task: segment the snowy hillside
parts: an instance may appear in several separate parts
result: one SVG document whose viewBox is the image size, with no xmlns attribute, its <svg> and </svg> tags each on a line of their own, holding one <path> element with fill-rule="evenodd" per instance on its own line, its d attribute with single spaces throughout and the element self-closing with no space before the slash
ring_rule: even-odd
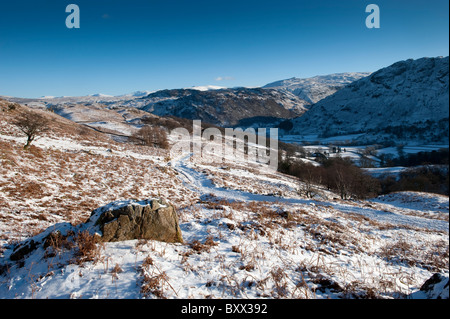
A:
<svg viewBox="0 0 450 319">
<path fill-rule="evenodd" d="M 112 299 L 135 298 L 196 298 L 201 299 L 294 298 L 315 299 L 338 298 L 397 298 L 428 297 L 420 289 L 433 274 L 438 273 L 448 280 L 449 254 L 448 197 L 419 193 L 400 193 L 368 200 L 339 200 L 337 195 L 322 187 L 314 198 L 306 198 L 299 194 L 299 181 L 294 177 L 261 169 L 258 165 L 226 156 L 228 163 L 202 161 L 185 153 L 171 158 L 168 151 L 151 147 L 115 142 L 106 135 L 82 127 L 51 112 L 38 111 L 52 122 L 51 130 L 35 141 L 30 149 L 23 150 L 24 136 L 10 123 L 23 109 L 9 109 L 6 103 L 1 104 L 0 129 L 0 298 L 99 298 Z M 94 209 L 101 207 L 109 208 L 161 196 L 176 207 L 184 243 L 170 243 L 139 239 L 114 242 L 97 242 L 86 222 Z"/>
<path fill-rule="evenodd" d="M 240 120 L 257 117 L 291 118 L 304 112 L 301 100 L 296 96 L 288 92 L 280 92 L 276 90 L 266 90 L 258 88 L 237 88 L 233 89 L 203 90 L 183 89 L 158 91 L 136 101 L 144 105 L 141 109 L 159 116 L 172 115 L 179 117 L 190 119 L 200 119 L 205 122 L 222 125 L 237 125 Z M 122 105 L 126 106 L 128 105 L 125 101 Z"/>
<path fill-rule="evenodd" d="M 384 140 L 413 140 L 439 142 L 448 142 L 449 94 L 449 57 L 444 57 L 401 61 L 373 73 L 369 76 L 354 82 L 341 90 L 317 103 L 307 112 L 302 116 L 294 120 L 294 129 L 290 134 L 318 134 L 324 137 L 356 133 L 366 133 L 358 137 L 359 140 L 376 140 L 380 142 Z"/>
<path fill-rule="evenodd" d="M 291 92 L 306 102 L 304 106 L 314 104 L 328 96 L 333 94 L 343 88 L 347 85 L 371 74 L 367 72 L 354 72 L 352 73 L 341 73 L 319 76 L 308 78 L 296 78 L 296 77 L 267 84 L 263 88 L 273 89 Z"/>
</svg>

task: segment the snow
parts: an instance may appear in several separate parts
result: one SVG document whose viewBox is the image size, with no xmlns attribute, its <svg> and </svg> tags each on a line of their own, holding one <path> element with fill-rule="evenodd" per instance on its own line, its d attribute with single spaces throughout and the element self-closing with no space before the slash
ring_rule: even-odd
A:
<svg viewBox="0 0 450 319">
<path fill-rule="evenodd" d="M 265 85 L 264 88 L 271 88 L 291 92 L 298 96 L 307 102 L 307 104 L 313 104 L 330 95 L 331 95 L 340 89 L 353 82 L 371 74 L 363 72 L 361 73 L 341 73 L 317 76 L 303 79 L 293 77 L 293 78 L 288 79 L 275 82 Z"/>
<path fill-rule="evenodd" d="M 449 277 L 441 274 L 436 274 L 431 278 L 432 282 L 436 277 L 439 278 L 431 287 L 425 287 L 429 289 L 425 289 L 412 293 L 410 296 L 411 299 L 449 299 Z"/>
<path fill-rule="evenodd" d="M 20 150 L 24 139 L 4 129 L 2 122 L 0 159 L 2 163 L 0 179 L 0 298 L 44 298 L 121 299 L 157 298 L 158 294 L 168 298 L 223 299 L 270 298 L 352 298 L 368 296 L 372 290 L 381 298 L 425 298 L 418 289 L 436 271 L 448 276 L 449 196 L 414 192 L 400 192 L 362 201 L 338 200 L 336 194 L 320 188 L 320 196 L 310 199 L 300 196 L 297 191 L 299 183 L 295 178 L 266 170 L 227 155 L 225 163 L 201 161 L 190 154 L 182 154 L 169 160 L 166 152 L 103 140 L 92 142 L 79 137 L 47 135 L 33 143 L 42 158 Z M 100 212 L 132 203 L 143 204 L 161 196 L 176 206 L 184 242 L 175 244 L 148 240 L 136 240 L 98 244 L 99 253 L 93 261 L 77 262 L 76 249 L 62 247 L 58 250 L 39 248 L 33 251 L 20 264 L 8 260 L 16 244 L 41 240 L 58 229 L 62 234 L 88 229 Z M 21 185 L 32 181 L 39 182 L 43 190 L 36 194 L 20 195 Z M 92 210 L 76 207 L 86 200 L 94 202 L 95 214 L 90 223 L 83 224 Z M 155 287 L 144 290 L 147 278 L 155 280 Z"/>
<path fill-rule="evenodd" d="M 294 130 L 298 134 L 305 134 L 348 135 L 357 132 L 366 133 L 356 139 L 362 143 L 375 140 L 407 141 L 448 143 L 448 128 L 447 123 L 449 115 L 448 100 L 448 57 L 439 58 L 424 58 L 413 60 L 400 61 L 349 84 L 337 92 L 322 99 L 313 105 L 304 115 L 293 120 L 294 124 Z"/>
<path fill-rule="evenodd" d="M 407 169 L 407 168 L 399 166 L 400 167 L 392 167 L 372 168 L 362 168 L 371 175 L 375 177 L 380 177 L 384 175 L 390 175 L 399 176 L 403 171 Z"/>
<path fill-rule="evenodd" d="M 185 89 L 191 89 L 201 91 L 218 90 L 222 89 L 226 89 L 226 87 L 210 85 L 205 85 L 207 86 L 196 86 L 184 88 Z"/>
<path fill-rule="evenodd" d="M 399 207 L 407 209 L 420 211 L 440 213 L 449 213 L 449 201 L 448 196 L 441 196 L 433 194 L 418 192 L 398 192 L 380 196 L 374 200 L 376 202 L 390 205 L 394 207 Z"/>
</svg>

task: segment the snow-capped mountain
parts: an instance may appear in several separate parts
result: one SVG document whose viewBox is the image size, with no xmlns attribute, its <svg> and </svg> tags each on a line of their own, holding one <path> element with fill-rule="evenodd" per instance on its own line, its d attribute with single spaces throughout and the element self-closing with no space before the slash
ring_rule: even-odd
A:
<svg viewBox="0 0 450 319">
<path fill-rule="evenodd" d="M 190 119 L 201 119 L 202 121 L 220 125 L 237 125 L 240 120 L 257 117 L 286 118 L 292 118 L 306 111 L 302 106 L 303 101 L 293 94 L 289 92 L 283 92 L 258 88 L 234 88 L 232 89 L 201 90 L 193 89 L 184 89 L 164 90 L 153 93 L 143 98 L 135 100 L 132 103 L 146 104 L 141 109 L 159 116 L 172 115 L 179 117 Z M 121 104 L 127 106 L 127 101 Z"/>
<path fill-rule="evenodd" d="M 449 57 L 438 57 L 401 61 L 396 63 L 348 85 L 339 91 L 315 104 L 302 116 L 293 120 L 294 128 L 292 133 L 301 134 L 320 134 L 324 136 L 342 135 L 356 133 L 367 133 L 362 137 L 366 140 L 372 138 L 388 140 L 393 139 L 413 139 L 433 141 L 448 140 L 449 96 Z"/>
<path fill-rule="evenodd" d="M 154 92 L 155 91 L 148 91 L 137 91 L 130 93 L 116 96 L 99 93 L 90 94 L 85 96 L 44 96 L 37 98 L 25 98 L 6 96 L 0 96 L 0 97 L 9 101 L 31 105 L 41 105 L 41 107 L 50 106 L 62 106 L 66 104 L 93 103 L 111 104 L 115 102 L 126 101 L 133 100 L 145 96 Z"/>
<path fill-rule="evenodd" d="M 367 72 L 354 72 L 352 73 L 340 73 L 318 76 L 307 78 L 296 78 L 296 77 L 267 84 L 263 88 L 275 89 L 277 90 L 291 92 L 306 102 L 303 106 L 314 104 L 328 96 L 333 94 L 347 85 L 371 74 Z"/>
<path fill-rule="evenodd" d="M 120 110 L 124 108 L 137 108 L 160 116 L 173 115 L 179 117 L 191 119 L 200 119 L 206 122 L 221 125 L 241 125 L 248 126 L 261 125 L 276 126 L 280 121 L 298 116 L 304 113 L 310 105 L 335 92 L 355 80 L 368 75 L 368 73 L 342 73 L 303 79 L 293 78 L 272 83 L 260 88 L 228 88 L 212 85 L 196 86 L 179 89 L 169 89 L 157 91 L 136 91 L 132 93 L 114 96 L 98 93 L 85 96 L 42 97 L 36 99 L 6 98 L 11 101 L 26 104 L 32 107 L 41 108 L 61 109 L 74 104 L 93 105 L 103 105 L 112 110 Z"/>
<path fill-rule="evenodd" d="M 293 118 L 307 111 L 303 106 L 306 102 L 290 92 L 258 88 L 224 88 L 216 86 L 199 86 L 183 89 L 170 89 L 153 92 L 145 91 L 137 91 L 133 93 L 117 96 L 109 96 L 102 94 L 92 94 L 87 96 L 73 97 L 45 97 L 34 99 L 4 97 L 10 101 L 25 104 L 34 108 L 64 109 L 75 104 L 81 104 L 88 107 L 106 107 L 111 110 L 119 111 L 125 108 L 137 108 L 161 116 L 172 115 L 183 118 L 192 119 L 197 119 L 214 124 L 223 125 L 238 125 L 241 120 L 247 119 L 246 124 L 253 124 L 252 118 L 256 118 L 260 122 L 267 122 L 267 120 Z"/>
<path fill-rule="evenodd" d="M 92 94 L 88 96 L 99 98 L 108 98 L 113 97 L 113 96 L 105 94 L 99 93 L 95 93 L 97 94 Z"/>
<path fill-rule="evenodd" d="M 155 91 L 139 90 L 131 93 L 117 96 L 117 97 L 121 97 L 125 98 L 130 97 L 141 97 L 145 96 L 154 92 Z"/>
<path fill-rule="evenodd" d="M 21 103 L 37 108 L 65 108 L 74 104 L 100 106 L 118 112 L 126 108 L 135 108 L 161 116 L 173 115 L 181 118 L 196 119 L 219 125 L 246 126 L 262 125 L 275 126 L 286 119 L 292 119 L 293 128 L 288 133 L 298 135 L 316 135 L 323 137 L 359 133 L 358 137 L 363 143 L 369 140 L 384 141 L 394 141 L 415 139 L 429 141 L 448 141 L 448 57 L 440 57 L 401 61 L 373 73 L 342 73 L 311 77 L 306 79 L 293 78 L 268 84 L 261 88 L 224 88 L 216 86 L 202 86 L 180 89 L 170 89 L 153 92 L 143 91 L 117 96 L 107 96 L 103 94 L 96 94 L 80 97 L 50 97 L 35 99 L 27 99 L 4 97 L 9 101 Z"/>
<path fill-rule="evenodd" d="M 204 85 L 206 86 L 195 86 L 186 88 L 184 89 L 189 89 L 203 91 L 215 90 L 222 89 L 226 89 L 226 87 L 218 86 L 208 85 Z"/>
</svg>

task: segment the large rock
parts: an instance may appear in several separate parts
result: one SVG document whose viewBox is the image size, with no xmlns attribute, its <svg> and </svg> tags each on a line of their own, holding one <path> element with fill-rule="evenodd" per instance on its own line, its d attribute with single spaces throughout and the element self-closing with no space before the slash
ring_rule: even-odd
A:
<svg viewBox="0 0 450 319">
<path fill-rule="evenodd" d="M 162 199 L 152 199 L 141 201 L 126 201 L 114 202 L 93 211 L 88 222 L 100 228 L 102 241 L 109 242 L 136 239 L 148 239 L 169 242 L 183 242 L 181 231 L 179 226 L 177 214 L 175 208 L 169 203 Z"/>
<path fill-rule="evenodd" d="M 439 273 L 436 273 L 431 277 L 424 283 L 420 289 L 420 291 L 424 292 L 428 299 L 449 299 L 449 280 L 448 276 L 445 276 Z"/>
<path fill-rule="evenodd" d="M 69 223 L 59 223 L 48 228 L 39 234 L 23 241 L 15 246 L 10 253 L 6 253 L 7 258 L 23 266 L 27 257 L 41 248 L 45 250 L 51 245 L 59 240 L 64 241 L 69 240 L 68 247 L 73 247 L 74 236 L 82 232 L 87 231 L 92 234 L 99 234 L 101 241 L 107 242 L 138 239 L 148 239 L 168 242 L 170 243 L 183 242 L 181 231 L 179 226 L 177 214 L 175 208 L 169 203 L 162 199 L 148 199 L 150 200 L 139 201 L 129 200 L 113 202 L 97 209 L 92 212 L 90 217 L 86 223 L 80 224 L 75 226 Z M 0 274 L 8 268 L 0 264 Z"/>
</svg>

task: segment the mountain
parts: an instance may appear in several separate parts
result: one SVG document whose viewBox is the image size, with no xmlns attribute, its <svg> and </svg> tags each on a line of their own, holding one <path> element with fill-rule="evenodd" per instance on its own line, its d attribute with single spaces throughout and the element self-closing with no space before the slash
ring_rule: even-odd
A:
<svg viewBox="0 0 450 319">
<path fill-rule="evenodd" d="M 239 126 L 241 121 L 245 119 L 245 125 L 250 126 L 256 123 L 271 123 L 272 126 L 282 120 L 303 114 L 307 110 L 302 106 L 306 103 L 291 92 L 257 88 L 224 88 L 216 86 L 200 86 L 182 89 L 169 89 L 153 92 L 139 91 L 129 94 L 117 96 L 109 96 L 102 94 L 93 94 L 86 96 L 72 97 L 68 96 L 60 97 L 24 98 L 4 97 L 8 101 L 20 103 L 35 108 L 58 110 L 60 115 L 74 113 L 73 105 L 81 105 L 95 109 L 104 108 L 119 112 L 125 108 L 142 110 L 160 116 L 175 116 L 190 119 L 198 119 L 213 124 Z"/>
<path fill-rule="evenodd" d="M 323 137 L 359 133 L 366 133 L 359 136 L 360 140 L 376 139 L 377 141 L 402 140 L 448 141 L 449 95 L 449 57 L 438 57 L 436 58 L 424 58 L 397 62 L 370 75 L 354 82 L 315 104 L 303 115 L 293 120 L 294 128 L 290 133 L 295 134 L 317 134 Z"/>
<path fill-rule="evenodd" d="M 304 107 L 318 102 L 328 96 L 333 94 L 343 88 L 347 85 L 371 74 L 367 72 L 361 72 L 359 73 L 339 73 L 327 75 L 311 77 L 309 78 L 296 78 L 296 77 L 267 84 L 262 88 L 275 89 L 281 91 L 285 91 L 293 93 L 305 102 Z"/>
<path fill-rule="evenodd" d="M 109 98 L 113 97 L 113 96 L 100 93 L 95 93 L 97 94 L 92 94 L 88 96 L 99 98 Z"/>
<path fill-rule="evenodd" d="M 142 91 L 136 91 L 132 93 L 116 96 L 121 98 L 136 97 L 142 97 L 147 95 L 153 92 L 154 91 L 149 91 L 146 90 Z"/>
<path fill-rule="evenodd" d="M 235 88 L 231 89 L 202 90 L 192 89 L 180 89 L 164 90 L 153 93 L 145 97 L 131 101 L 134 105 L 138 104 L 142 105 L 141 109 L 159 116 L 172 115 L 183 118 L 192 119 L 201 119 L 202 121 L 220 125 L 238 125 L 241 120 L 252 118 L 284 118 L 292 118 L 301 114 L 306 110 L 301 106 L 303 101 L 293 94 L 289 92 L 281 92 L 277 90 L 264 89 L 260 88 Z M 127 107 L 127 101 L 121 104 Z"/>
<path fill-rule="evenodd" d="M 226 89 L 226 87 L 216 86 L 210 85 L 207 85 L 203 86 L 195 86 L 187 88 L 184 89 L 190 89 L 202 91 L 215 90 L 222 89 Z"/>
<path fill-rule="evenodd" d="M 128 94 L 113 96 L 98 93 L 85 96 L 74 97 L 70 96 L 57 97 L 49 96 L 33 99 L 4 97 L 10 101 L 26 104 L 34 108 L 48 108 L 62 110 L 69 108 L 76 104 L 82 104 L 87 107 L 101 108 L 105 106 L 109 109 L 119 111 L 125 108 L 137 108 L 161 116 L 175 116 L 190 119 L 199 119 L 213 124 L 250 127 L 255 126 L 275 127 L 286 119 L 290 119 L 303 114 L 309 106 L 323 98 L 337 91 L 355 80 L 368 75 L 370 73 L 342 73 L 303 79 L 294 78 L 275 82 L 266 85 L 262 88 L 227 88 L 209 85 L 178 89 L 170 89 L 151 92 L 147 91 L 138 91 Z M 72 108 L 69 113 L 74 113 Z M 60 113 L 66 115 L 65 111 Z"/>
</svg>

